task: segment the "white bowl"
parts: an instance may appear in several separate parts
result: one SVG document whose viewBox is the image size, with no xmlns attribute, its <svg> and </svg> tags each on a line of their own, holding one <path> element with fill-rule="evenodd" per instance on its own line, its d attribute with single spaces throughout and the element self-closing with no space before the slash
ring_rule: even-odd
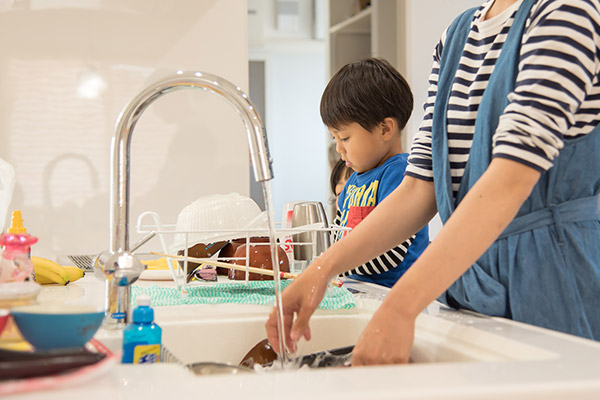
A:
<svg viewBox="0 0 600 400">
<path fill-rule="evenodd" d="M 191 247 L 199 243 L 211 243 L 223 240 L 228 240 L 246 236 L 242 229 L 258 218 L 261 213 L 259 206 L 250 198 L 235 193 L 224 195 L 218 194 L 202 197 L 185 207 L 178 215 L 175 238 L 171 246 L 171 251 L 176 251 Z M 186 243 L 186 231 L 187 233 L 187 246 Z"/>
<path fill-rule="evenodd" d="M 27 281 L 20 282 L 8 282 L 0 283 L 0 308 L 9 308 L 33 303 L 41 290 L 41 286 L 35 282 Z"/>
</svg>

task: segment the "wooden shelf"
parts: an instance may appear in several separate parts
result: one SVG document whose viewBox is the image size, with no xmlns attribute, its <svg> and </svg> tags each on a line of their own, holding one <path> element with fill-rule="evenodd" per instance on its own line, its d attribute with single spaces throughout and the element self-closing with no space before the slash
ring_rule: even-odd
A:
<svg viewBox="0 0 600 400">
<path fill-rule="evenodd" d="M 406 7 L 404 0 L 371 0 L 370 5 L 364 9 L 353 15 L 355 3 L 348 0 L 329 0 L 329 6 L 329 62 L 328 69 L 331 76 L 346 64 L 370 56 L 384 58 L 400 70 L 399 50 L 399 30 L 404 29 L 400 12 Z"/>
<path fill-rule="evenodd" d="M 355 34 L 366 34 L 370 33 L 371 29 L 371 20 L 372 8 L 368 7 L 356 14 L 357 15 L 352 16 L 345 20 L 330 27 L 330 34 L 342 33 Z"/>
</svg>

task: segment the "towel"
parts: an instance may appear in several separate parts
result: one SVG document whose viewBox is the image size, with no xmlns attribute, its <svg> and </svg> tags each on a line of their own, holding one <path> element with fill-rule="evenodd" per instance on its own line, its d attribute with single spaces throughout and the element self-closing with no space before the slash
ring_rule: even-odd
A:
<svg viewBox="0 0 600 400">
<path fill-rule="evenodd" d="M 154 284 L 146 288 L 132 285 L 131 298 L 132 304 L 135 304 L 136 297 L 141 294 L 148 294 L 152 299 L 152 307 L 163 306 L 205 304 L 219 304 L 230 303 L 243 304 L 274 305 L 275 301 L 274 281 L 251 281 L 247 282 L 226 283 L 198 286 L 187 286 L 187 296 L 181 294 L 177 288 L 160 287 Z M 321 303 L 319 308 L 326 310 L 351 309 L 356 306 L 353 295 L 343 287 L 330 287 Z M 282 290 L 293 281 L 290 280 L 281 280 L 281 286 Z"/>
</svg>

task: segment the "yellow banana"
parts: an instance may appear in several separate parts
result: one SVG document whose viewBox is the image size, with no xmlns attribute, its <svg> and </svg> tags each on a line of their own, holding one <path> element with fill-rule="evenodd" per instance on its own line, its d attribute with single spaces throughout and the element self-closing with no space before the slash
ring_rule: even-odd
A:
<svg viewBox="0 0 600 400">
<path fill-rule="evenodd" d="M 167 259 L 163 257 L 155 260 L 143 260 L 142 263 L 147 265 L 147 269 L 150 270 L 168 270 L 169 268 Z M 177 261 L 173 261 L 175 267 Z"/>
<path fill-rule="evenodd" d="M 57 275 L 53 276 L 48 276 L 41 273 L 36 273 L 35 276 L 35 281 L 40 284 L 43 285 L 54 284 L 61 285 L 65 285 L 64 280 Z"/>
<path fill-rule="evenodd" d="M 62 267 L 67 271 L 69 278 L 69 282 L 73 282 L 81 278 L 85 275 L 83 270 L 75 266 L 67 265 L 63 265 Z"/>
<path fill-rule="evenodd" d="M 43 257 L 32 256 L 31 261 L 33 262 L 36 281 L 41 284 L 54 284 L 67 285 L 70 280 L 67 270 L 57 263 L 48 259 L 42 258 Z"/>
</svg>

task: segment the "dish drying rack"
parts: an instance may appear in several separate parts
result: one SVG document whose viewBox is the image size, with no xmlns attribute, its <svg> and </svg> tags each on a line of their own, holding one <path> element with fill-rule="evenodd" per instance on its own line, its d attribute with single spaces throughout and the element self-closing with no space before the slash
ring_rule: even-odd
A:
<svg viewBox="0 0 600 400">
<path fill-rule="evenodd" d="M 270 236 L 269 230 L 265 227 L 255 228 L 208 230 L 177 230 L 176 224 L 162 224 L 158 213 L 147 211 L 139 214 L 136 225 L 136 233 L 145 234 L 146 242 L 154 236 L 158 236 L 164 254 L 174 255 L 179 251 L 183 251 L 183 256 L 177 259 L 166 257 L 171 277 L 182 295 L 187 295 L 187 287 L 191 282 L 187 281 L 188 262 L 198 262 L 189 260 L 188 249 L 199 243 L 209 244 L 224 241 L 228 243 L 233 240 L 246 239 L 245 244 L 260 245 L 270 245 L 270 242 L 259 242 L 251 241 L 252 238 Z M 333 243 L 338 232 L 351 230 L 352 229 L 329 224 L 326 228 L 320 223 L 291 228 L 289 227 L 283 228 L 281 222 L 275 222 L 275 236 L 288 257 L 290 266 L 299 261 L 293 259 L 293 246 L 311 246 L 315 247 L 313 242 L 301 242 L 292 240 L 293 236 L 305 233 L 328 234 L 329 242 Z M 246 246 L 247 252 L 245 257 L 220 257 L 219 253 L 222 248 L 218 249 L 210 259 L 221 261 L 248 260 L 250 246 Z M 178 235 L 185 237 L 183 241 L 179 243 L 176 249 L 168 245 L 165 236 L 173 236 Z M 189 236 L 198 234 L 205 235 L 205 241 L 191 240 Z M 246 268 L 244 281 L 235 281 L 248 283 L 251 271 Z M 150 224 L 144 223 L 144 218 L 151 217 L 154 222 Z M 249 267 L 248 263 L 244 263 L 246 267 Z M 313 254 L 313 258 L 319 255 Z"/>
</svg>

